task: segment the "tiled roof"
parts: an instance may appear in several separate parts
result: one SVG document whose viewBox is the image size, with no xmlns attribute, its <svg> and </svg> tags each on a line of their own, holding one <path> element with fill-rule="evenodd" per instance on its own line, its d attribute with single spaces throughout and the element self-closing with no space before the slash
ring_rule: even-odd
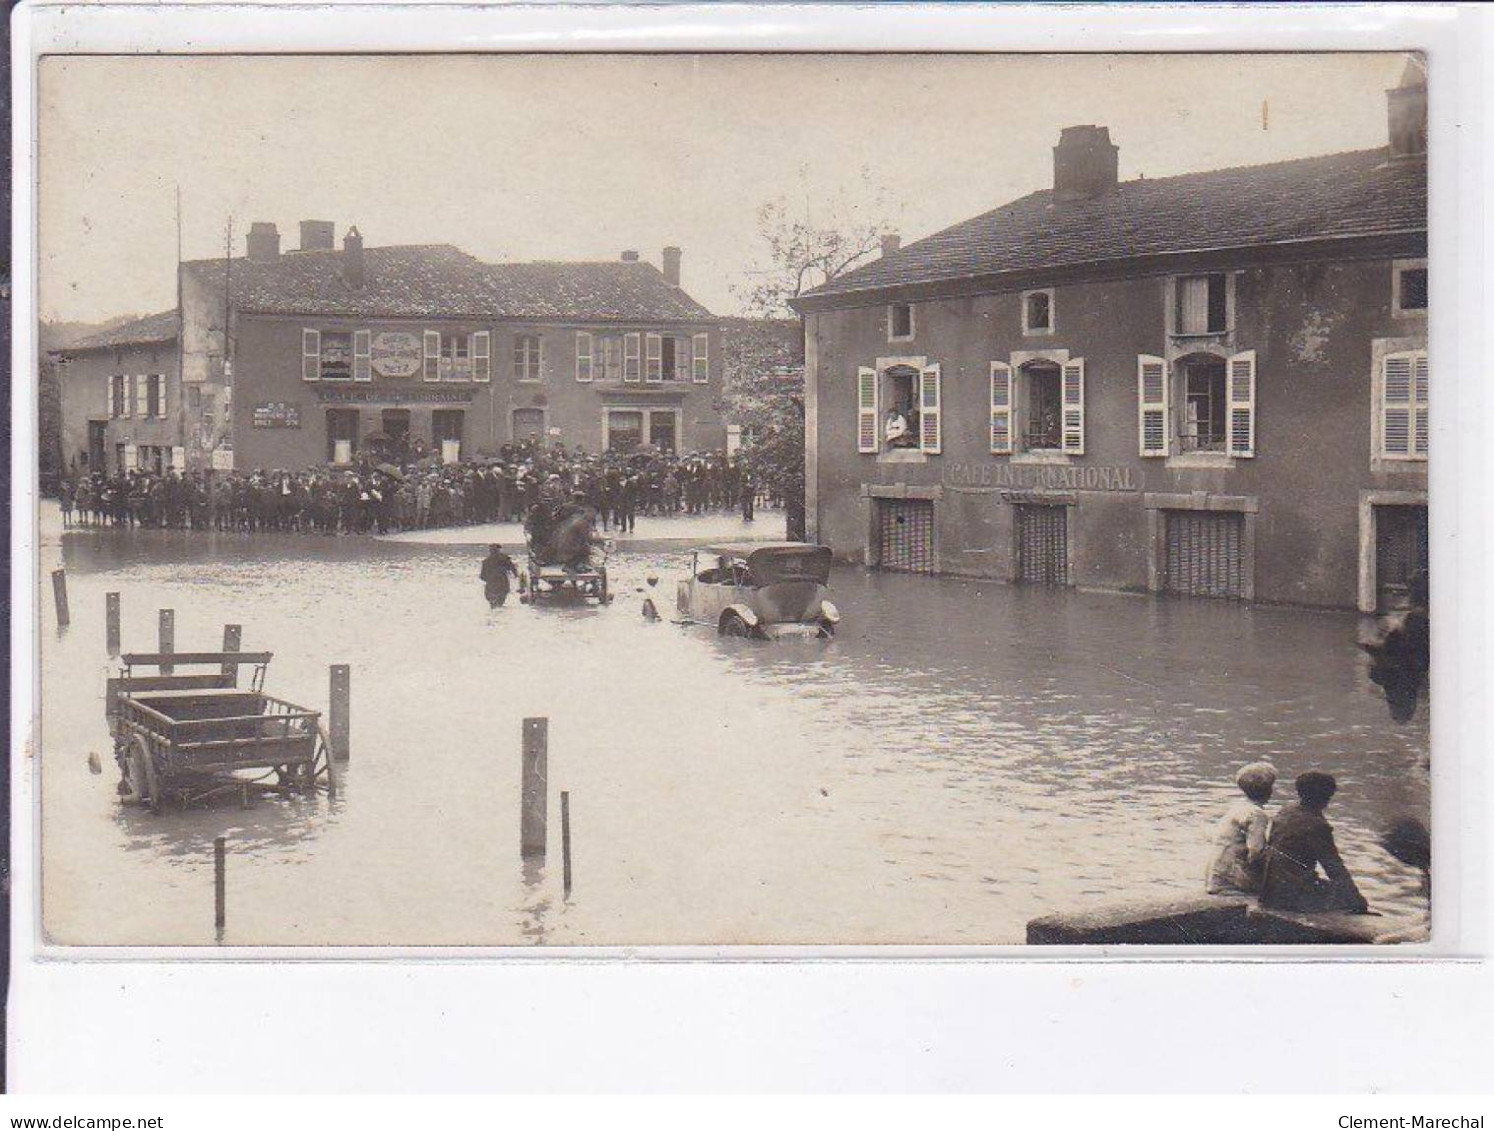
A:
<svg viewBox="0 0 1494 1131">
<path fill-rule="evenodd" d="M 177 310 L 173 309 L 122 324 L 75 341 L 59 352 L 70 353 L 123 348 L 127 346 L 164 343 L 174 341 L 178 332 Z"/>
<path fill-rule="evenodd" d="M 676 287 L 667 283 L 658 269 L 642 261 L 487 264 L 450 245 L 406 245 L 364 249 L 364 285 L 354 290 L 344 278 L 345 251 L 287 251 L 269 263 L 233 258 L 230 283 L 235 307 L 244 311 L 335 316 L 571 318 L 585 320 L 696 320 L 710 318 L 709 312 Z M 225 273 L 224 259 L 194 261 L 186 266 L 220 295 Z"/>
<path fill-rule="evenodd" d="M 906 246 L 890 256 L 871 262 L 809 292 L 806 297 L 841 295 L 887 287 L 1095 264 L 1146 256 L 1419 231 L 1427 227 L 1426 163 L 1419 160 L 1392 160 L 1384 148 L 1162 178 L 1128 181 L 1095 200 L 1055 200 L 1052 190 L 1039 191 Z"/>
</svg>

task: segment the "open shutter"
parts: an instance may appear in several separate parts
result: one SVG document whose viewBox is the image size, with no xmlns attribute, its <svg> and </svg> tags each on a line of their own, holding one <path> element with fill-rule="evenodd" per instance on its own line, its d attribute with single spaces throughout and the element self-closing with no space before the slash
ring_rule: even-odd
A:
<svg viewBox="0 0 1494 1131">
<path fill-rule="evenodd" d="M 156 405 L 157 415 L 163 419 L 168 418 L 167 385 L 164 375 L 155 375 L 152 379 L 156 387 Z"/>
<path fill-rule="evenodd" d="M 662 383 L 663 379 L 662 366 L 662 335 L 651 333 L 646 335 L 645 374 L 645 382 L 650 383 Z"/>
<path fill-rule="evenodd" d="M 624 334 L 624 349 L 623 378 L 625 382 L 634 383 L 639 382 L 641 377 L 641 334 L 637 332 Z"/>
<path fill-rule="evenodd" d="M 592 382 L 594 374 L 594 343 L 592 334 L 584 331 L 578 331 L 576 335 L 576 381 L 581 382 Z"/>
<path fill-rule="evenodd" d="M 491 331 L 479 331 L 472 334 L 470 346 L 472 359 L 473 381 L 488 383 L 491 379 Z"/>
<path fill-rule="evenodd" d="M 920 448 L 924 453 L 937 454 L 942 450 L 941 366 L 937 363 L 924 367 L 921 371 L 921 384 L 919 423 L 920 429 Z"/>
<path fill-rule="evenodd" d="M 1413 401 L 1414 419 L 1412 449 L 1414 455 L 1424 458 L 1428 455 L 1429 443 L 1429 380 L 1428 357 L 1426 351 L 1419 351 L 1413 355 Z"/>
<path fill-rule="evenodd" d="M 316 381 L 320 375 L 320 331 L 313 329 L 303 329 L 302 370 L 302 376 L 304 381 Z"/>
<path fill-rule="evenodd" d="M 1062 370 L 1062 449 L 1066 454 L 1079 455 L 1084 454 L 1085 424 L 1084 408 L 1085 396 L 1085 363 L 1083 358 L 1074 358 L 1065 363 Z"/>
<path fill-rule="evenodd" d="M 1388 458 L 1406 459 L 1412 456 L 1414 365 L 1415 352 L 1398 352 L 1385 355 L 1383 366 L 1382 411 L 1382 454 Z"/>
<path fill-rule="evenodd" d="M 423 380 L 427 382 L 436 382 L 440 380 L 440 360 L 441 336 L 439 331 L 428 330 L 423 332 Z"/>
<path fill-rule="evenodd" d="M 1008 364 L 994 360 L 990 365 L 990 449 L 993 454 L 1009 454 L 1013 451 L 1012 432 L 1012 369 Z"/>
<path fill-rule="evenodd" d="M 371 357 L 371 330 L 356 330 L 353 336 L 353 377 L 355 381 L 368 382 L 372 380 Z"/>
<path fill-rule="evenodd" d="M 858 375 L 858 451 L 862 453 L 876 453 L 879 449 L 878 383 L 876 370 L 869 367 L 859 367 Z"/>
<path fill-rule="evenodd" d="M 1227 451 L 1230 456 L 1246 458 L 1254 457 L 1256 446 L 1255 410 L 1256 368 L 1256 353 L 1252 350 L 1233 355 L 1228 360 L 1228 426 Z"/>
<path fill-rule="evenodd" d="M 692 336 L 692 376 L 694 383 L 704 384 L 709 382 L 710 377 L 709 358 L 709 336 L 705 333 L 699 333 Z"/>
<path fill-rule="evenodd" d="M 117 402 L 117 387 L 122 384 L 122 379 L 117 376 L 111 376 L 106 383 L 107 391 L 107 408 L 108 414 L 111 419 L 119 415 L 119 406 Z"/>
<path fill-rule="evenodd" d="M 1166 457 L 1169 449 L 1169 402 L 1166 361 L 1162 358 L 1150 355 L 1138 355 L 1137 364 L 1140 455 L 1144 457 Z"/>
</svg>

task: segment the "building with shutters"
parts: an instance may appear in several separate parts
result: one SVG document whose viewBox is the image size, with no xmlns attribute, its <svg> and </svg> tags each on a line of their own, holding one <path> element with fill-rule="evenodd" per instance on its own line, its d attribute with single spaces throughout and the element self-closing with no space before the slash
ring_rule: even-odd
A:
<svg viewBox="0 0 1494 1131">
<path fill-rule="evenodd" d="M 276 226 L 261 222 L 251 226 L 244 257 L 185 262 L 180 269 L 181 308 L 145 321 L 171 323 L 170 341 L 150 344 L 167 383 L 161 403 L 178 466 L 191 470 L 299 469 L 322 463 L 348 464 L 376 450 L 399 455 L 424 452 L 450 459 L 481 458 L 525 438 L 594 452 L 649 443 L 668 450 L 724 450 L 727 432 L 717 405 L 721 385 L 719 322 L 681 288 L 681 250 L 665 247 L 660 270 L 629 251 L 613 262 L 485 263 L 449 245 L 368 247 L 354 227 L 337 247 L 331 221 L 302 221 L 299 250 L 282 251 Z M 84 342 L 63 357 L 75 374 L 68 420 L 102 421 L 105 470 L 142 465 L 141 446 L 157 444 L 157 416 L 142 419 L 137 407 L 154 370 L 139 356 Z M 106 336 L 113 343 L 144 331 L 124 326 Z"/>
<path fill-rule="evenodd" d="M 1118 181 L 1118 149 L 1103 126 L 1065 128 L 1054 149 L 1054 185 L 902 248 L 889 239 L 881 257 L 808 293 L 796 304 L 806 323 L 809 536 L 868 566 L 1061 585 L 1371 609 L 1402 600 L 1409 576 L 1426 565 L 1428 421 L 1425 79 L 1415 60 L 1388 96 L 1389 144 L 1383 148 L 1158 179 Z M 893 418 L 907 424 L 907 435 L 888 442 Z"/>
</svg>

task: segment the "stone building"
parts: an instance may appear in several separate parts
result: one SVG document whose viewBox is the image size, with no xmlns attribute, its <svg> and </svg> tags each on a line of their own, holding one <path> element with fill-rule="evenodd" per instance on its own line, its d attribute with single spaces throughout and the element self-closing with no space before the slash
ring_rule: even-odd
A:
<svg viewBox="0 0 1494 1131">
<path fill-rule="evenodd" d="M 1410 575 L 1426 566 L 1428 419 L 1425 81 L 1415 61 L 1388 97 L 1389 144 L 1383 148 L 1158 179 L 1118 181 L 1118 149 L 1103 126 L 1065 128 L 1054 151 L 1054 185 L 882 256 L 799 299 L 806 331 L 809 535 L 870 566 L 1050 584 L 1371 609 L 1400 601 Z"/>
</svg>

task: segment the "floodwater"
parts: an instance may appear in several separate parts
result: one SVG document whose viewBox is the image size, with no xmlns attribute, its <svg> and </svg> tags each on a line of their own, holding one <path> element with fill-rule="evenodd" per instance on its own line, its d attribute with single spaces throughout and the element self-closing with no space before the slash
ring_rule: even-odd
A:
<svg viewBox="0 0 1494 1131">
<path fill-rule="evenodd" d="M 1305 768 L 1333 771 L 1341 789 L 1329 811 L 1345 858 L 1377 910 L 1410 915 L 1421 909 L 1417 877 L 1375 844 L 1398 816 L 1429 817 L 1427 709 L 1406 726 L 1393 725 L 1353 643 L 1363 627 L 1353 615 L 1082 593 L 836 569 L 831 592 L 845 619 L 835 641 L 751 642 L 640 615 L 642 579 L 656 572 L 667 617 L 686 554 L 637 542 L 614 557 L 612 607 L 486 607 L 477 574 L 482 548 L 310 537 L 60 530 L 55 507 L 42 512 L 42 575 L 66 562 L 73 624 L 60 634 L 44 587 L 42 759 L 44 926 L 62 944 L 213 944 L 213 837 L 229 838 L 226 944 L 424 945 L 834 943 L 1018 943 L 1030 917 L 1120 900 L 1198 894 L 1214 822 L 1231 799 L 1236 767 L 1269 756 L 1283 772 L 1278 801 Z M 120 805 L 103 710 L 105 592 L 121 591 L 125 650 L 154 650 L 158 608 L 175 609 L 177 650 L 217 650 L 225 622 L 243 624 L 245 650 L 273 650 L 266 691 L 325 711 L 330 663 L 352 665 L 352 742 L 340 795 L 223 802 L 155 815 Z M 550 856 L 547 866 L 521 867 L 518 843 L 521 720 L 549 717 Z M 558 791 L 570 791 L 575 890 L 561 892 Z M 101 755 L 104 775 L 89 773 L 88 753 Z"/>
</svg>

